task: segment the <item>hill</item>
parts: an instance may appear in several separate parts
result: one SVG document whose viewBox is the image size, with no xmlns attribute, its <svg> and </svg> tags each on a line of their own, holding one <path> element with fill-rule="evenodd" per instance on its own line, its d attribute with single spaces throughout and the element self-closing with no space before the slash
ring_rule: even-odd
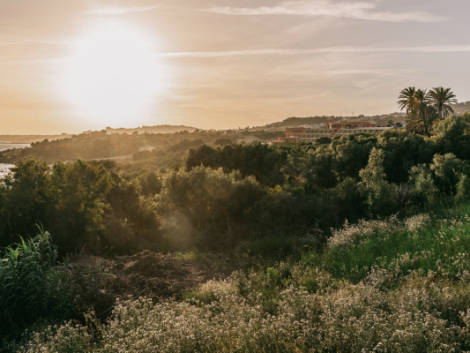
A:
<svg viewBox="0 0 470 353">
<path fill-rule="evenodd" d="M 133 133 L 142 134 L 171 134 L 185 131 L 190 132 L 199 131 L 200 129 L 193 127 L 182 125 L 156 125 L 154 126 L 142 126 L 134 128 L 114 128 L 108 127 L 105 129 L 107 134 L 135 134 Z M 68 139 L 76 135 L 73 134 L 64 133 L 60 134 L 51 134 L 47 135 L 39 134 L 30 135 L 14 134 L 16 135 L 8 134 L 0 134 L 0 143 L 9 144 L 28 144 L 35 143 L 47 140 L 52 141 Z M 87 131 L 82 134 L 90 134 L 96 131 Z"/>
<path fill-rule="evenodd" d="M 391 114 L 368 116 L 363 115 L 355 116 L 323 116 L 301 117 L 290 117 L 280 122 L 273 123 L 258 127 L 255 129 L 283 129 L 287 127 L 306 126 L 315 128 L 325 124 L 326 122 L 333 121 L 366 121 L 375 123 L 379 125 L 387 125 L 391 122 L 396 123 L 404 123 L 405 119 L 405 114 L 401 113 L 391 113 Z"/>
<path fill-rule="evenodd" d="M 187 126 L 183 125 L 155 125 L 153 126 L 143 126 L 135 128 L 113 128 L 107 127 L 105 131 L 109 134 L 131 134 L 135 133 L 142 134 L 171 134 L 185 131 L 192 132 L 200 130 L 194 127 Z"/>
<path fill-rule="evenodd" d="M 372 115 L 368 116 L 364 115 L 352 116 L 321 116 L 299 117 L 289 117 L 282 121 L 269 124 L 253 128 L 256 130 L 264 129 L 271 130 L 283 129 L 289 127 L 294 127 L 303 126 L 307 127 L 318 128 L 327 122 L 334 121 L 365 121 L 386 126 L 393 122 L 394 124 L 399 123 L 405 123 L 406 114 L 399 112 L 380 115 Z M 466 102 L 461 102 L 454 105 L 455 114 L 460 115 L 467 113 L 470 113 L 470 101 Z"/>
<path fill-rule="evenodd" d="M 468 102 L 461 102 L 455 105 L 454 108 L 455 113 L 459 115 L 466 113 L 470 113 L 470 101 L 466 101 Z"/>
<path fill-rule="evenodd" d="M 46 140 L 53 141 L 69 138 L 73 135 L 63 133 L 59 135 L 0 135 L 0 144 L 29 144 Z"/>
</svg>

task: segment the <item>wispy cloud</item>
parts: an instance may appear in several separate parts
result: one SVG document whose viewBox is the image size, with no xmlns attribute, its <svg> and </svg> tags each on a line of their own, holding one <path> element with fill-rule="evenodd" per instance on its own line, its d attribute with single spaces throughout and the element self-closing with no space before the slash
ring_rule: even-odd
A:
<svg viewBox="0 0 470 353">
<path fill-rule="evenodd" d="M 335 3 L 330 0 L 312 0 L 310 1 L 286 1 L 274 6 L 250 7 L 214 7 L 203 10 L 209 12 L 226 15 L 241 16 L 281 15 L 314 16 L 324 16 L 374 21 L 391 22 L 420 22 L 424 23 L 441 22 L 447 18 L 425 12 L 385 12 L 377 10 L 377 1 L 371 2 L 360 1 L 358 2 L 345 2 Z"/>
<path fill-rule="evenodd" d="M 102 16 L 116 16 L 128 14 L 133 13 L 138 13 L 152 11 L 160 7 L 157 4 L 152 6 L 145 6 L 123 7 L 109 7 L 93 9 L 86 12 L 87 15 Z"/>
<path fill-rule="evenodd" d="M 200 51 L 156 53 L 158 57 L 194 58 L 211 58 L 237 56 L 268 56 L 272 55 L 279 56 L 302 55 L 329 53 L 413 53 L 470 53 L 470 44 L 463 44 L 460 45 L 426 46 L 392 47 L 354 47 L 350 46 L 334 47 L 328 47 L 308 49 L 266 49 L 244 50 L 220 51 Z"/>
<path fill-rule="evenodd" d="M 50 40 L 46 39 L 42 40 L 35 40 L 26 39 L 22 40 L 14 40 L 0 41 L 0 46 L 29 46 L 33 45 L 52 46 L 65 46 L 72 45 L 73 43 L 69 41 L 65 40 Z"/>
</svg>

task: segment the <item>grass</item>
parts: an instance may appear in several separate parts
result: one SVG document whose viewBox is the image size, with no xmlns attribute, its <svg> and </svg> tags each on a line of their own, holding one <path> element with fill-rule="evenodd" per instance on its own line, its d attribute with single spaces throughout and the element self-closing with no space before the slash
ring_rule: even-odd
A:
<svg viewBox="0 0 470 353">
<path fill-rule="evenodd" d="M 22 240 L 15 247 L 9 247 L 5 250 L 0 263 L 0 311 L 1 315 L 0 326 L 0 350 L 11 340 L 17 337 L 24 329 L 43 323 L 70 317 L 71 300 L 69 283 L 65 272 L 55 266 L 57 262 L 57 250 L 52 244 L 48 232 L 43 232 L 35 238 L 27 241 Z"/>
<path fill-rule="evenodd" d="M 209 281 L 187 294 L 183 300 L 163 300 L 157 303 L 144 299 L 118 302 L 109 320 L 92 328 L 71 323 L 41 331 L 20 351 L 29 353 L 42 352 L 91 352 L 104 353 L 117 351 L 136 352 L 217 352 L 221 353 L 282 352 L 455 352 L 470 351 L 470 227 L 470 204 L 449 211 L 431 215 L 419 215 L 405 220 L 391 219 L 360 222 L 335 231 L 326 248 L 321 252 L 311 247 L 300 259 L 281 262 L 249 271 L 237 271 L 226 279 Z M 289 245 L 285 240 L 277 239 L 266 246 L 267 252 L 277 254 L 274 244 Z M 200 254 L 187 253 L 176 256 L 182 262 L 199 258 Z"/>
<path fill-rule="evenodd" d="M 342 278 L 357 283 L 365 278 L 373 268 L 391 269 L 398 266 L 403 273 L 407 273 L 417 270 L 427 273 L 431 271 L 442 273 L 451 278 L 458 279 L 463 275 L 464 268 L 470 263 L 467 255 L 470 251 L 470 222 L 468 224 L 470 209 L 468 205 L 453 210 L 447 213 L 444 219 L 433 216 L 429 224 L 417 225 L 401 223 L 396 220 L 389 220 L 381 223 L 381 228 L 375 228 L 364 230 L 367 234 L 360 234 L 345 244 L 331 245 L 321 254 L 315 253 L 306 254 L 303 260 L 306 264 L 322 268 L 337 278 Z M 339 231 L 339 233 L 348 231 L 347 227 Z"/>
</svg>

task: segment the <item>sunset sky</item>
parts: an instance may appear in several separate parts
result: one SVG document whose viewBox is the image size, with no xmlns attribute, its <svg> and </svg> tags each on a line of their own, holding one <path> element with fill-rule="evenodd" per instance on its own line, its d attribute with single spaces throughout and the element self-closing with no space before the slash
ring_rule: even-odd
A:
<svg viewBox="0 0 470 353">
<path fill-rule="evenodd" d="M 111 127 L 165 124 L 183 124 L 204 128 L 233 128 L 261 125 L 291 116 L 377 114 L 396 111 L 396 97 L 400 89 L 410 85 L 428 88 L 439 85 L 452 87 L 460 101 L 470 100 L 470 24 L 468 20 L 469 0 L 370 0 L 354 1 L 318 0 L 292 1 L 260 0 L 155 0 L 151 1 L 73 0 L 0 0 L 0 133 L 48 133 L 71 132 Z"/>
</svg>

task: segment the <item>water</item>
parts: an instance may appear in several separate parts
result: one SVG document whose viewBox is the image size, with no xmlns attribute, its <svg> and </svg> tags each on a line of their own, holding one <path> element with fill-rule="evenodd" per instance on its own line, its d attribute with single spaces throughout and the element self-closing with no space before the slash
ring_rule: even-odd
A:
<svg viewBox="0 0 470 353">
<path fill-rule="evenodd" d="M 14 165 L 8 164 L 0 163 L 0 179 L 3 179 L 8 173 L 13 166 L 14 168 Z"/>
<path fill-rule="evenodd" d="M 26 148 L 32 146 L 29 144 L 22 144 L 6 143 L 0 142 L 0 152 L 3 151 L 10 149 L 15 149 Z"/>
<path fill-rule="evenodd" d="M 28 144 L 22 144 L 4 143 L 0 143 L 0 152 L 3 151 L 10 149 L 17 149 L 30 147 L 30 145 Z M 0 163 L 0 179 L 2 179 L 10 170 L 10 169 L 15 166 L 11 164 Z"/>
</svg>

